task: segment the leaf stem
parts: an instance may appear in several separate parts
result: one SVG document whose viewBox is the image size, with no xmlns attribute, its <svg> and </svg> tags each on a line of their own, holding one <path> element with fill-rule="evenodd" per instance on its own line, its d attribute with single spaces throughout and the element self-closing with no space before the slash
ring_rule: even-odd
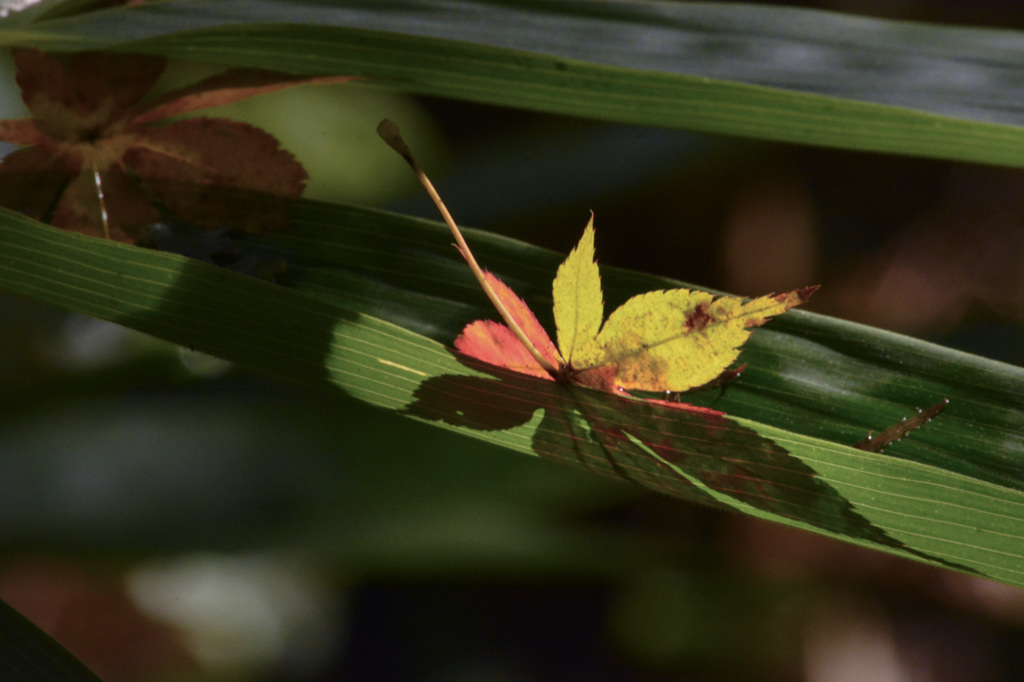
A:
<svg viewBox="0 0 1024 682">
<path fill-rule="evenodd" d="M 516 337 L 530 353 L 543 369 L 553 376 L 558 376 L 559 369 L 555 367 L 543 356 L 521 328 L 494 289 L 490 285 L 472 253 L 461 232 L 429 179 L 414 158 L 408 146 L 402 138 L 398 126 L 388 119 L 384 119 L 377 127 L 377 132 L 383 140 L 405 159 L 435 204 L 456 240 L 456 246 L 466 261 L 474 275 L 502 318 Z"/>
</svg>

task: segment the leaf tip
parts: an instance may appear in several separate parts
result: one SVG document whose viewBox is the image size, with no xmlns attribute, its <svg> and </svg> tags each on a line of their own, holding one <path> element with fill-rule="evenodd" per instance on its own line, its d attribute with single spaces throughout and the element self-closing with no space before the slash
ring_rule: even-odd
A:
<svg viewBox="0 0 1024 682">
<path fill-rule="evenodd" d="M 811 285 L 797 290 L 797 295 L 800 300 L 800 303 L 804 303 L 815 293 L 821 288 L 821 285 Z"/>
<path fill-rule="evenodd" d="M 805 287 L 774 295 L 775 300 L 780 303 L 787 304 L 791 307 L 803 304 L 816 292 L 821 288 L 821 285 L 811 285 Z"/>
</svg>

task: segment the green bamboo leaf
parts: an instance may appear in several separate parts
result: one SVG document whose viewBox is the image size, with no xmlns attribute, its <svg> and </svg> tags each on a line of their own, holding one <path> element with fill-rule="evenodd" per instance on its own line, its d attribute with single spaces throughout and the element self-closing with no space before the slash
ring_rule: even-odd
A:
<svg viewBox="0 0 1024 682">
<path fill-rule="evenodd" d="M 884 21 L 802 10 L 698 3 L 568 2 L 558 6 L 461 1 L 440 9 L 426 0 L 397 3 L 346 3 L 346 7 L 276 0 L 204 2 L 171 0 L 67 17 L 57 12 L 0 32 L 2 43 L 60 50 L 103 49 L 136 50 L 238 66 L 254 66 L 308 74 L 361 74 L 377 85 L 405 91 L 619 122 L 682 128 L 772 140 L 1016 166 L 1024 164 L 1024 120 L 1017 104 L 1024 96 L 1015 73 L 1024 50 L 1021 33 Z"/>
<path fill-rule="evenodd" d="M 939 421 L 892 448 L 891 452 L 998 484 L 1024 486 L 1024 370 L 881 330 L 793 310 L 754 333 L 739 358 L 750 367 L 723 392 L 687 395 L 687 399 L 810 436 L 845 444 L 857 443 L 870 431 L 877 431 L 946 397 L 953 402 Z M 251 247 L 268 258 L 280 258 L 293 265 L 291 283 L 301 290 L 343 306 L 391 321 L 449 346 L 468 320 L 494 317 L 493 308 L 451 247 L 449 234 L 436 223 L 350 207 L 303 201 L 292 215 L 296 230 L 251 239 Z M 564 256 L 490 233 L 468 230 L 467 237 L 479 259 L 524 297 L 549 330 L 553 328 L 550 282 Z M 694 286 L 684 282 L 604 266 L 601 275 L 606 299 L 620 302 L 645 291 Z"/>
<path fill-rule="evenodd" d="M 802 315 L 790 326 L 800 334 L 757 332 L 748 345 L 760 359 L 797 360 L 795 367 L 769 362 L 741 378 L 742 398 L 719 425 L 699 413 L 671 410 L 576 388 L 570 396 L 556 383 L 461 363 L 442 344 L 377 317 L 391 314 L 406 327 L 428 328 L 450 343 L 447 327 L 470 319 L 484 302 L 454 254 L 443 226 L 371 211 L 304 202 L 296 208 L 297 231 L 250 241 L 259 253 L 287 258 L 291 287 L 275 285 L 180 257 L 61 232 L 7 212 L 0 213 L 0 287 L 136 328 L 308 386 L 328 388 L 501 447 L 622 478 L 681 497 L 708 502 L 912 558 L 967 570 L 1015 585 L 1024 585 L 1024 495 L 1020 491 L 1020 447 L 1001 440 L 1020 417 L 1005 408 L 1020 404 L 1024 379 L 1019 370 L 949 353 L 940 348 L 850 328 L 819 316 Z M 816 421 L 813 414 L 778 415 L 788 410 L 784 387 L 828 385 L 855 365 L 893 374 L 882 358 L 914 353 L 920 354 L 917 393 L 940 387 L 952 401 L 946 413 L 885 456 L 848 447 L 864 434 L 827 440 L 807 435 Z M 520 276 L 504 273 L 504 264 L 515 262 L 537 290 L 550 281 L 559 256 L 473 232 L 479 257 L 515 283 Z M 981 454 L 991 447 L 1012 469 L 1000 471 L 989 462 L 975 474 L 925 461 L 935 450 L 954 460 Z M 881 429 L 887 409 L 905 397 L 898 391 L 879 397 L 866 390 L 851 400 Z M 787 344 L 805 342 L 862 350 L 861 357 L 786 357 Z M 359 284 L 374 281 L 398 295 L 392 308 L 379 291 L 368 294 Z M 643 276 L 612 272 L 604 277 L 620 288 Z M 956 382 L 928 373 L 937 364 L 958 378 Z M 440 323 L 432 320 L 432 311 L 445 311 Z M 344 261 L 363 265 L 342 270 Z M 702 398 L 722 407 L 712 394 Z M 966 427 L 974 437 L 959 439 Z"/>
</svg>

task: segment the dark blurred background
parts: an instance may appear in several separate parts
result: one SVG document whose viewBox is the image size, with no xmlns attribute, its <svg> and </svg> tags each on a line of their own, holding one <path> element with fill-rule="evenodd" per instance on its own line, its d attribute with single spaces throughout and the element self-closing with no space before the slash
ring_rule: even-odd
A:
<svg viewBox="0 0 1024 682">
<path fill-rule="evenodd" d="M 1019 679 L 1024 662 L 1024 592 L 987 581 L 930 568 L 789 529 L 682 503 L 490 448 L 357 404 L 288 387 L 139 334 L 4 295 L 0 309 L 0 596 L 48 630 L 109 682 L 157 680 L 415 680 L 505 682 L 654 680 L 959 681 Z M 1016 365 L 1022 364 L 1024 218 L 1021 171 L 598 123 L 433 99 L 414 99 L 350 88 L 305 88 L 240 104 L 232 115 L 259 122 L 298 154 L 311 174 L 310 197 L 369 204 L 435 219 L 435 210 L 408 174 L 394 175 L 372 127 L 385 115 L 408 122 L 419 156 L 459 222 L 568 252 L 594 210 L 600 261 L 748 296 L 821 282 L 809 309 L 917 336 Z M 1024 8 L 1011 3 L 865 2 L 786 3 L 889 18 L 1024 29 Z M 20 117 L 13 82 L 6 75 L 2 117 Z M 194 78 L 197 68 L 182 66 L 168 78 Z"/>
</svg>

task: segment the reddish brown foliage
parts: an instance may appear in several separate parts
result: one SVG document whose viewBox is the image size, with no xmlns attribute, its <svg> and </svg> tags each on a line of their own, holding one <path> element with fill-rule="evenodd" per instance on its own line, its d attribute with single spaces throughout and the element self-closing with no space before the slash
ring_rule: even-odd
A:
<svg viewBox="0 0 1024 682">
<path fill-rule="evenodd" d="M 145 228 L 160 218 L 156 202 L 189 221 L 209 227 L 226 224 L 253 232 L 285 226 L 287 202 L 301 196 L 307 176 L 300 163 L 268 133 L 252 125 L 218 118 L 195 118 L 166 122 L 171 117 L 301 84 L 346 81 L 349 77 L 304 78 L 253 69 L 232 70 L 145 102 L 141 101 L 167 65 L 163 57 L 92 52 L 59 58 L 39 50 L 14 50 L 18 84 L 32 118 L 0 121 L 0 139 L 27 147 L 9 154 L 0 164 L 0 204 L 61 228 L 133 243 L 143 236 Z"/>
</svg>

